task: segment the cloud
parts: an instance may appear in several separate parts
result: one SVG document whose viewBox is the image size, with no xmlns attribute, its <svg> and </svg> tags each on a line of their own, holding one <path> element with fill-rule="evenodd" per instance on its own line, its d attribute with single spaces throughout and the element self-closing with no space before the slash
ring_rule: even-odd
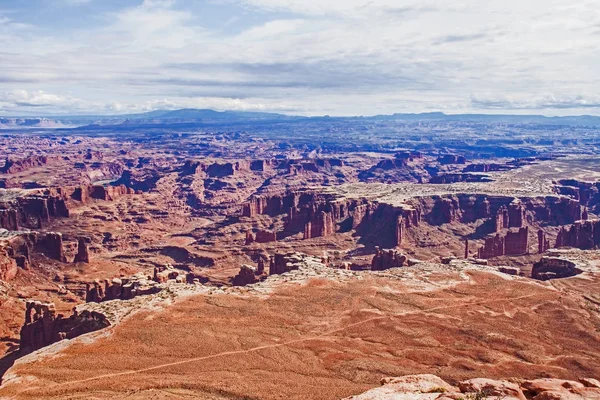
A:
<svg viewBox="0 0 600 400">
<path fill-rule="evenodd" d="M 91 3 L 92 0 L 60 0 L 63 2 L 67 4 L 67 5 L 78 6 L 86 4 Z"/>
<path fill-rule="evenodd" d="M 239 107 L 282 107 L 303 113 L 364 114 L 445 110 L 525 110 L 567 113 L 584 108 L 592 111 L 598 102 L 591 93 L 600 93 L 599 60 L 597 54 L 599 10 L 596 0 L 554 0 L 550 3 L 539 0 L 444 1 L 440 0 L 213 0 L 204 3 L 193 0 L 130 0 L 126 2 L 90 2 L 84 7 L 61 7 L 61 23 L 38 24 L 29 7 L 0 12 L 0 77 L 3 91 L 26 90 L 24 100 L 4 96 L 2 113 L 26 109 L 104 111 L 190 104 Z M 64 93 L 53 99 L 48 93 Z"/>
<path fill-rule="evenodd" d="M 548 94 L 548 95 L 523 98 L 497 97 L 498 98 L 489 97 L 485 98 L 473 97 L 471 102 L 474 107 L 479 109 L 512 110 L 519 110 L 562 109 L 600 109 L 600 95 L 585 96 L 581 95 L 572 97 L 564 96 L 560 96 Z"/>
<path fill-rule="evenodd" d="M 99 114 L 109 114 L 138 113 L 159 110 L 172 110 L 184 108 L 208 108 L 219 110 L 262 111 L 270 110 L 285 111 L 298 110 L 295 106 L 267 99 L 253 98 L 242 99 L 238 98 L 210 97 L 169 98 L 155 99 L 132 103 L 120 102 L 91 102 L 69 95 L 47 93 L 43 91 L 29 92 L 25 90 L 14 90 L 0 95 L 0 111 L 13 113 L 17 112 L 21 115 L 85 114 L 92 110 Z"/>
</svg>

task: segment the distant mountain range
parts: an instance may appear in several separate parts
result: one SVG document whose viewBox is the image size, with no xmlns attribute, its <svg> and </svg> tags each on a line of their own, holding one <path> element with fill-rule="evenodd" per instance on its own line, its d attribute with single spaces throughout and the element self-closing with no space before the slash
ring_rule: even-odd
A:
<svg viewBox="0 0 600 400">
<path fill-rule="evenodd" d="M 207 109 L 181 109 L 177 110 L 154 111 L 139 114 L 104 116 L 56 116 L 34 117 L 0 117 L 0 129 L 53 129 L 102 126 L 153 125 L 193 124 L 204 125 L 248 123 L 258 123 L 302 121 L 317 122 L 321 120 L 333 121 L 337 120 L 344 121 L 358 120 L 363 121 L 399 121 L 414 122 L 421 121 L 490 123 L 525 124 L 579 126 L 600 126 L 600 116 L 584 116 L 548 117 L 540 115 L 503 115 L 481 114 L 445 114 L 441 112 L 437 112 L 414 114 L 403 114 L 345 117 L 309 117 L 295 116 L 273 113 L 234 111 L 218 111 Z"/>
</svg>

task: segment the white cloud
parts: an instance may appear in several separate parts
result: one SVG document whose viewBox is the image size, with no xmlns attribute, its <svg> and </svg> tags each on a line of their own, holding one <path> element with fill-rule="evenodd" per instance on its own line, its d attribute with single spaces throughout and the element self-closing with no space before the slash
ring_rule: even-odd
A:
<svg viewBox="0 0 600 400">
<path fill-rule="evenodd" d="M 92 0 L 61 0 L 65 3 L 69 5 L 77 6 L 85 4 L 91 3 Z"/>
<path fill-rule="evenodd" d="M 97 19 L 103 25 L 69 30 L 64 35 L 57 30 L 46 30 L 0 15 L 0 84 L 10 90 L 26 90 L 30 108 L 34 101 L 52 101 L 46 93 L 72 93 L 72 98 L 54 99 L 60 107 L 105 111 L 115 103 L 114 110 L 177 106 L 251 107 L 295 110 L 302 113 L 364 114 L 401 111 L 519 109 L 567 113 L 584 108 L 593 111 L 597 102 L 592 94 L 600 92 L 600 57 L 596 49 L 600 34 L 600 8 L 595 0 L 528 0 L 481 1 L 401 0 L 225 0 L 215 18 L 198 11 L 191 0 L 140 0 L 137 6 L 113 10 Z M 240 4 L 247 11 L 239 14 Z"/>
</svg>

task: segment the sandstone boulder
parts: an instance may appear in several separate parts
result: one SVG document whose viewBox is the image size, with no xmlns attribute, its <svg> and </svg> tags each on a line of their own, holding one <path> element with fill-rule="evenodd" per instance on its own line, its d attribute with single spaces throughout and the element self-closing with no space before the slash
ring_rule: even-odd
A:
<svg viewBox="0 0 600 400">
<path fill-rule="evenodd" d="M 435 375 L 423 374 L 425 375 L 413 375 L 395 378 L 386 378 L 382 380 L 382 386 L 371 390 L 359 395 L 349 397 L 344 400 L 392 400 L 396 399 L 405 400 L 435 400 L 442 394 L 446 392 L 458 392 L 458 389 L 450 385 Z"/>
<path fill-rule="evenodd" d="M 244 286 L 248 285 L 253 284 L 259 281 L 259 276 L 258 269 L 252 266 L 248 265 L 242 265 L 238 274 L 233 278 L 232 283 L 235 286 Z"/>
<path fill-rule="evenodd" d="M 389 250 L 382 250 L 378 247 L 376 247 L 376 253 L 372 259 L 371 268 L 374 271 L 381 271 L 392 268 L 399 268 L 404 267 L 408 260 L 406 256 L 393 249 Z"/>
<path fill-rule="evenodd" d="M 482 378 L 477 378 L 461 382 L 457 385 L 462 393 L 483 393 L 489 397 L 498 397 L 507 400 L 527 400 L 523 392 L 517 384 L 506 381 L 500 381 Z"/>
</svg>

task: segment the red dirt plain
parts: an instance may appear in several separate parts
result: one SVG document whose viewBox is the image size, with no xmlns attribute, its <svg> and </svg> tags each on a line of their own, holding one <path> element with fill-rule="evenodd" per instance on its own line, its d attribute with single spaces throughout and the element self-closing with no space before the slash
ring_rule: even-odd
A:
<svg viewBox="0 0 600 400">
<path fill-rule="evenodd" d="M 424 373 L 433 373 L 451 382 L 481 376 L 492 378 L 518 377 L 523 378 L 552 377 L 571 379 L 585 376 L 600 377 L 600 318 L 597 305 L 585 299 L 585 293 L 599 292 L 599 275 L 564 280 L 555 286 L 522 279 L 503 278 L 487 272 L 469 272 L 470 280 L 457 286 L 430 291 L 410 291 L 401 280 L 368 275 L 362 280 L 354 279 L 343 283 L 314 279 L 306 285 L 284 286 L 265 298 L 224 295 L 190 297 L 159 311 L 142 311 L 112 329 L 111 335 L 86 344 L 72 344 L 56 356 L 36 358 L 34 362 L 16 364 L 10 372 L 26 380 L 6 383 L 0 391 L 0 397 L 23 399 L 163 399 L 186 398 L 219 399 L 336 399 L 363 392 L 378 385 L 382 377 Z"/>
</svg>

